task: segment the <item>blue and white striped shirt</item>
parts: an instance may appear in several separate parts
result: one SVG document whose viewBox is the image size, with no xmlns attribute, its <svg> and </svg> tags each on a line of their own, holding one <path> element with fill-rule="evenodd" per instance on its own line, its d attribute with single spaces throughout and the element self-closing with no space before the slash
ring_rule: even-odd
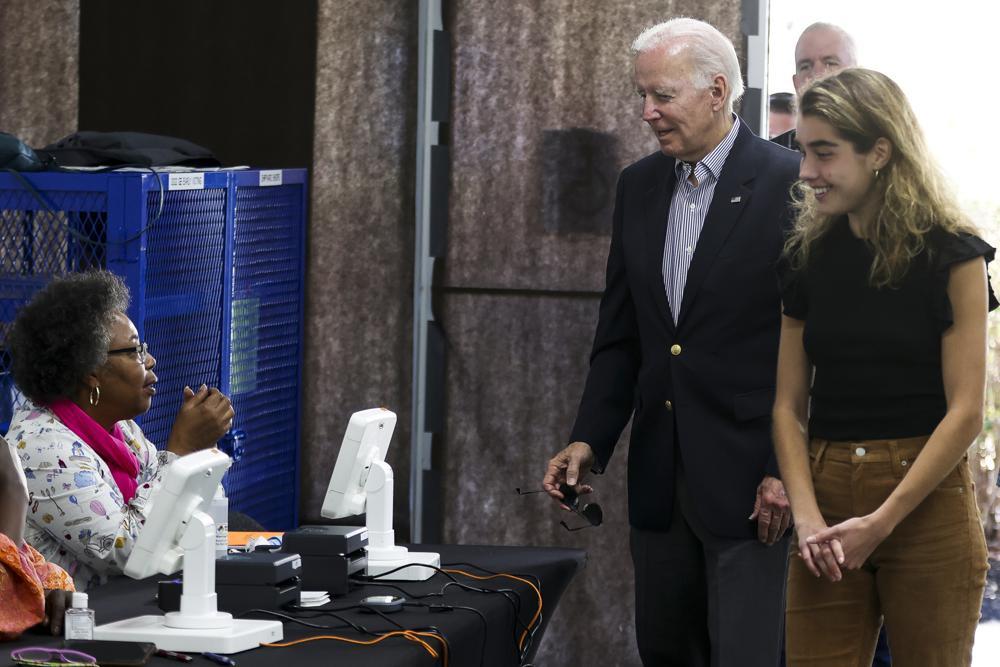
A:
<svg viewBox="0 0 1000 667">
<path fill-rule="evenodd" d="M 675 166 L 677 180 L 669 208 L 662 271 L 664 286 L 675 325 L 681 308 L 688 270 L 710 206 L 719 177 L 739 131 L 740 120 L 734 118 L 733 127 L 718 145 L 700 161 L 693 165 L 677 160 Z M 698 185 L 694 187 L 689 180 L 692 170 Z"/>
</svg>

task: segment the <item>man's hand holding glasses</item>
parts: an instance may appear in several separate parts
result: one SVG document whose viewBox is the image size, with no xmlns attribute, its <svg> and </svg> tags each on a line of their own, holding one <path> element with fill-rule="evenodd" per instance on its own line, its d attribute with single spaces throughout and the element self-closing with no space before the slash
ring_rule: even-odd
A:
<svg viewBox="0 0 1000 667">
<path fill-rule="evenodd" d="M 564 485 L 571 487 L 575 490 L 577 496 L 585 495 L 593 491 L 592 487 L 581 483 L 583 478 L 593 465 L 595 457 L 591 448 L 586 442 L 574 442 L 555 455 L 549 462 L 542 483 L 543 490 L 555 499 L 561 501 L 563 509 L 572 510 L 565 502 L 566 498 L 560 487 Z"/>
<path fill-rule="evenodd" d="M 583 476 L 592 467 L 594 460 L 593 452 L 588 444 L 574 441 L 550 460 L 543 481 L 543 489 L 535 491 L 523 491 L 517 487 L 516 492 L 520 495 L 544 492 L 560 502 L 560 506 L 565 510 L 573 512 L 585 519 L 588 524 L 572 528 L 563 521 L 559 522 L 569 532 L 602 525 L 603 517 L 602 507 L 595 503 L 581 504 L 579 497 L 593 492 L 592 486 L 580 483 Z"/>
</svg>

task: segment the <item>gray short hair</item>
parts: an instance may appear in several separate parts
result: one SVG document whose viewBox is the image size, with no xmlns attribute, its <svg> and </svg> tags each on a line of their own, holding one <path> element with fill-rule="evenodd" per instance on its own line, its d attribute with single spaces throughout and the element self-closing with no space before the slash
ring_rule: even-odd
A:
<svg viewBox="0 0 1000 667">
<path fill-rule="evenodd" d="M 856 45 L 852 36 L 845 30 L 839 26 L 828 22 L 814 22 L 805 28 L 800 35 L 796 43 L 796 52 L 798 48 L 798 44 L 807 33 L 820 30 L 832 32 L 838 34 L 849 56 L 849 62 L 841 63 L 845 67 L 853 67 L 857 66 L 857 52 Z"/>
<path fill-rule="evenodd" d="M 727 80 L 729 88 L 726 104 L 726 111 L 731 113 L 734 105 L 744 94 L 744 86 L 743 79 L 735 49 L 731 41 L 716 28 L 705 22 L 689 18 L 675 18 L 647 28 L 632 42 L 631 51 L 633 57 L 670 43 L 676 43 L 686 48 L 690 54 L 695 71 L 692 83 L 697 86 L 709 87 L 717 74 L 722 74 Z"/>
</svg>

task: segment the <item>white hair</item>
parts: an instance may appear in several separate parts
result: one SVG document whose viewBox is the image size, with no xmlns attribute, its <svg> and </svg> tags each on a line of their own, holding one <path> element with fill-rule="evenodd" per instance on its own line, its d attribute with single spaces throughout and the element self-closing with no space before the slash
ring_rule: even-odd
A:
<svg viewBox="0 0 1000 667">
<path fill-rule="evenodd" d="M 705 22 L 689 18 L 675 18 L 645 29 L 632 43 L 631 52 L 633 56 L 653 50 L 669 43 L 684 47 L 689 53 L 694 70 L 691 84 L 708 88 L 718 74 L 724 75 L 728 84 L 726 111 L 731 114 L 734 105 L 744 94 L 743 79 L 735 49 L 731 41 L 716 28 Z"/>
</svg>

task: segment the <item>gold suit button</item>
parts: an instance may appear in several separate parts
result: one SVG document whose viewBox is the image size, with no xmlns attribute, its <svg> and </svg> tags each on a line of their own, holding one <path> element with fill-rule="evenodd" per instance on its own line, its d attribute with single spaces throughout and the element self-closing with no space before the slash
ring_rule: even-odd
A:
<svg viewBox="0 0 1000 667">
<path fill-rule="evenodd" d="M 673 356 L 677 356 L 681 354 L 682 349 L 680 345 L 678 344 L 673 344 L 670 348 L 670 352 Z"/>
<path fill-rule="evenodd" d="M 672 403 L 670 400 L 666 400 L 664 403 L 665 408 L 668 410 L 672 410 Z"/>
</svg>

